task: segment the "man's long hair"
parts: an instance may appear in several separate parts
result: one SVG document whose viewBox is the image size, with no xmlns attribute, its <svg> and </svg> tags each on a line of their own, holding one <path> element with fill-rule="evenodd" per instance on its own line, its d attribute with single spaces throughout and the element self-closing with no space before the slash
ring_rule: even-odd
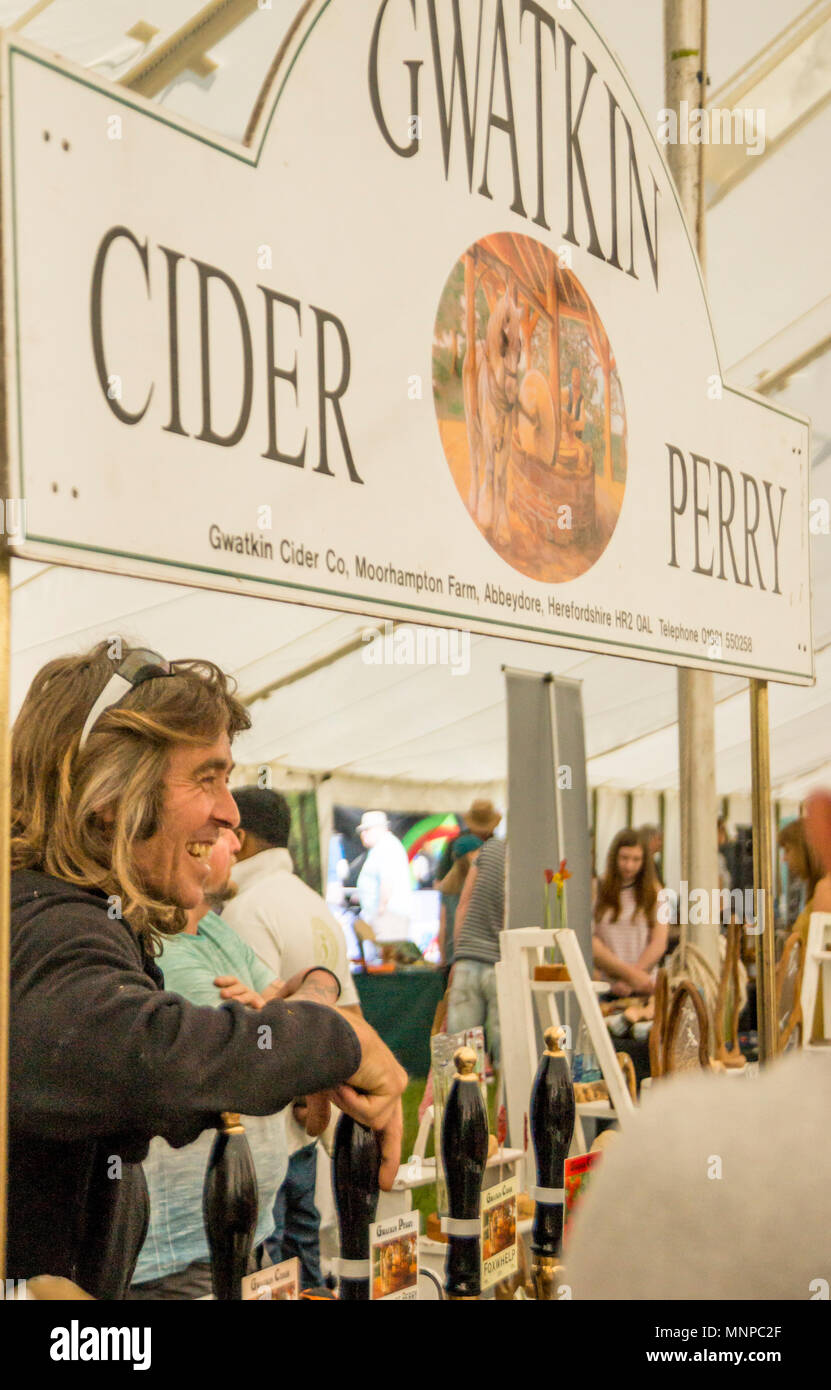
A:
<svg viewBox="0 0 831 1390">
<path fill-rule="evenodd" d="M 605 872 L 599 883 L 594 914 L 595 921 L 599 923 L 606 909 L 611 909 L 615 920 L 620 914 L 620 892 L 624 882 L 617 864 L 618 851 L 622 848 L 643 848 L 643 861 L 633 885 L 637 905 L 643 912 L 650 926 L 655 926 L 658 883 L 651 853 L 636 830 L 621 830 L 614 838 L 609 848 Z"/>
<path fill-rule="evenodd" d="M 251 725 L 250 715 L 235 694 L 236 686 L 214 663 L 190 659 L 171 663 L 174 675 L 145 680 L 99 717 L 82 752 L 77 751 L 84 723 L 97 697 L 132 648 L 120 639 L 109 639 L 83 655 L 55 659 L 42 668 L 33 681 L 12 730 L 11 817 L 11 868 L 35 868 L 80 887 L 97 889 L 120 899 L 120 912 L 149 951 L 158 947 L 160 937 L 181 931 L 186 921 L 184 909 L 154 897 L 134 862 L 134 847 L 154 834 L 161 823 L 168 761 L 174 746 L 212 744 L 226 731 L 230 739 Z M 106 825 L 101 813 L 109 807 L 115 820 Z"/>
</svg>

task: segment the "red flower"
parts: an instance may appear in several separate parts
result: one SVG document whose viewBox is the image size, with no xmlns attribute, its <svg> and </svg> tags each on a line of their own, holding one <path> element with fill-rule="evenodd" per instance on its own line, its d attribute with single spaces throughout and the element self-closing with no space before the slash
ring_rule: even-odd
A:
<svg viewBox="0 0 831 1390">
<path fill-rule="evenodd" d="M 566 867 L 567 863 L 565 858 L 560 861 L 559 872 L 560 876 L 564 879 L 570 878 L 571 876 Z"/>
<path fill-rule="evenodd" d="M 507 1136 L 507 1119 L 505 1106 L 504 1104 L 499 1107 L 497 1119 L 497 1138 L 500 1148 L 504 1146 Z"/>
<path fill-rule="evenodd" d="M 553 881 L 555 876 L 554 870 L 550 869 L 545 869 L 544 871 L 545 879 L 546 883 L 550 885 Z"/>
</svg>

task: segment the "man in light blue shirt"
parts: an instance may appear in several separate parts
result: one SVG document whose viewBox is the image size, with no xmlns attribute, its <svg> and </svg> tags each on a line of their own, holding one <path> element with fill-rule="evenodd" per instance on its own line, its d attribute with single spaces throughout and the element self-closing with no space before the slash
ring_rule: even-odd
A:
<svg viewBox="0 0 831 1390">
<path fill-rule="evenodd" d="M 144 1167 L 150 1195 L 151 1221 L 127 1298 L 134 1299 L 195 1299 L 211 1294 L 210 1256 L 203 1222 L 202 1203 L 203 1182 L 214 1134 L 208 1129 L 192 1144 L 175 1150 L 161 1138 L 153 1139 Z M 184 933 L 167 939 L 159 963 L 167 987 L 197 1005 L 221 1005 L 226 998 L 257 1008 L 278 993 L 279 982 L 251 948 L 212 909 L 236 891 L 230 883 L 231 866 L 240 842 L 227 830 L 213 848 L 205 901 L 191 912 Z M 257 1176 L 259 1208 L 254 1247 L 272 1234 L 274 1198 L 286 1175 L 288 1156 L 283 1111 L 273 1116 L 243 1118 Z"/>
</svg>

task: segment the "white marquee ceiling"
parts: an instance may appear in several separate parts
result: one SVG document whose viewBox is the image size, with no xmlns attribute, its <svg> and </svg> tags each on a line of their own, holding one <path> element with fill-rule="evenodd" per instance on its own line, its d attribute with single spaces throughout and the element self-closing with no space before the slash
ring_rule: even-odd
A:
<svg viewBox="0 0 831 1390">
<path fill-rule="evenodd" d="M 507 775 L 503 664 L 582 680 L 591 784 L 660 790 L 677 785 L 676 677 L 672 668 L 484 637 L 471 638 L 469 673 L 454 675 L 450 666 L 368 665 L 366 646 L 297 680 L 252 705 L 253 730 L 238 741 L 237 759 L 248 764 L 278 759 L 287 767 L 434 783 L 502 781 Z M 14 561 L 12 704 L 15 713 L 35 672 L 50 658 L 119 634 L 175 657 L 199 656 L 211 659 L 235 676 L 245 697 L 313 665 L 360 635 L 369 620 L 300 606 Z M 792 796 L 794 781 L 829 758 L 831 649 L 819 655 L 816 688 L 771 686 L 772 772 L 779 795 Z M 748 791 L 750 785 L 746 683 L 733 677 L 716 676 L 718 792 L 722 795 Z"/>
</svg>

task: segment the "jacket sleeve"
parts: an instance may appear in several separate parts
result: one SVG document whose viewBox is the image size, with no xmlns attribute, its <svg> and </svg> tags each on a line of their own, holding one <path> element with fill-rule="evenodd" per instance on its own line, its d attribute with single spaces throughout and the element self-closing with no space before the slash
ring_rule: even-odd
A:
<svg viewBox="0 0 831 1390">
<path fill-rule="evenodd" d="M 114 923 L 76 903 L 47 907 L 15 934 L 12 957 L 11 1048 L 11 1116 L 16 1127 L 41 1137 L 67 1141 L 133 1131 L 163 1136 L 176 1146 L 190 1141 L 223 1110 L 264 1116 L 282 1109 L 296 1095 L 330 1088 L 352 1076 L 359 1067 L 361 1048 L 354 1031 L 336 1011 L 310 1002 L 273 1001 L 255 1013 L 234 1002 L 213 1008 L 193 1005 L 171 991 L 159 991 L 141 966 L 140 955 L 124 924 Z"/>
</svg>

